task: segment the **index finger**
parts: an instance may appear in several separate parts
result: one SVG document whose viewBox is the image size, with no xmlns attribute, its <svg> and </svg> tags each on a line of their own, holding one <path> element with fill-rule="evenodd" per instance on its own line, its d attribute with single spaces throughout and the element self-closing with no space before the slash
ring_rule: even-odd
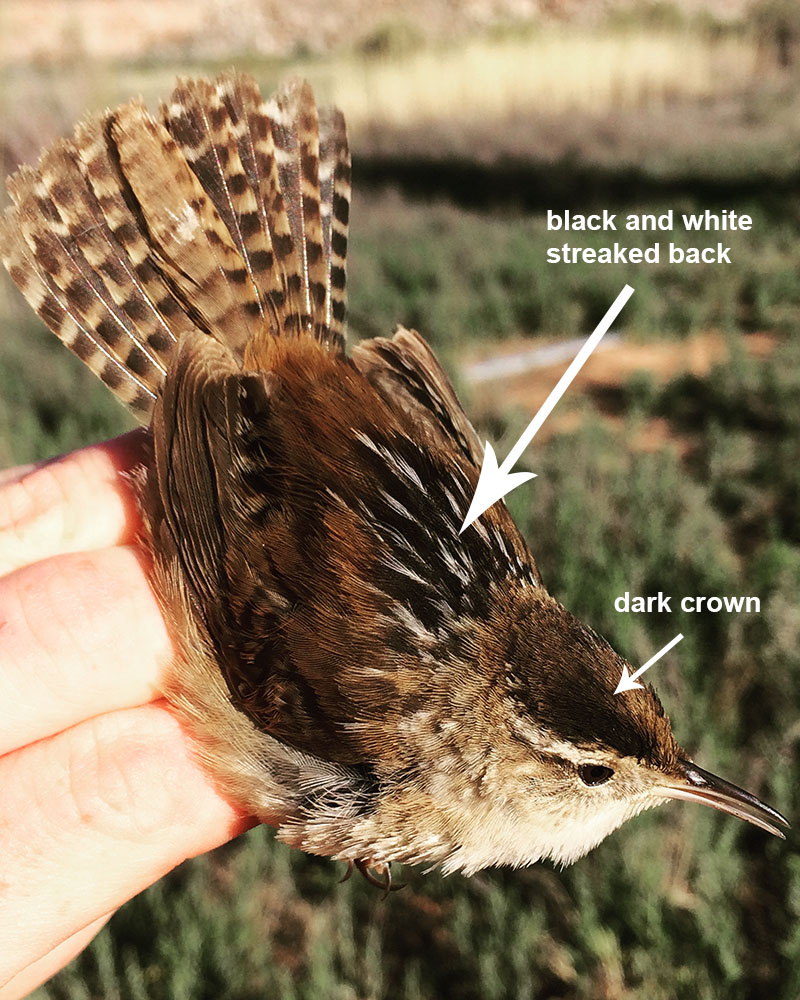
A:
<svg viewBox="0 0 800 1000">
<path fill-rule="evenodd" d="M 54 556 L 132 542 L 139 523 L 133 484 L 127 476 L 144 458 L 147 431 L 140 428 L 110 441 L 84 448 L 50 461 L 6 472 L 0 480 L 0 576 L 22 567 Z"/>
</svg>

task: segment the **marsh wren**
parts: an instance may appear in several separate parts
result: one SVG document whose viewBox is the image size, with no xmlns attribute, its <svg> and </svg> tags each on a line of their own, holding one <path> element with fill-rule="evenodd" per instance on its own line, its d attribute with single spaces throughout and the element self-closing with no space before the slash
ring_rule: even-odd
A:
<svg viewBox="0 0 800 1000">
<path fill-rule="evenodd" d="M 710 805 L 780 836 L 787 820 L 752 795 L 699 768 L 678 745 L 653 688 L 614 695 L 624 662 L 608 643 L 551 598 L 505 505 L 497 503 L 459 535 L 479 475 L 481 446 L 431 348 L 410 329 L 364 342 L 345 354 L 345 264 L 350 193 L 350 160 L 342 114 L 316 108 L 309 85 L 294 82 L 265 102 L 251 77 L 229 72 L 214 80 L 181 80 L 157 118 L 136 101 L 86 121 L 8 181 L 14 204 L 2 220 L 0 247 L 11 276 L 44 321 L 150 429 L 149 458 L 137 475 L 144 542 L 153 558 L 152 580 L 177 650 L 164 692 L 194 738 L 198 753 L 226 795 L 298 849 L 355 863 L 388 884 L 390 862 L 424 863 L 470 874 L 490 865 L 522 866 L 544 858 L 571 863 L 634 814 L 672 798 Z"/>
</svg>

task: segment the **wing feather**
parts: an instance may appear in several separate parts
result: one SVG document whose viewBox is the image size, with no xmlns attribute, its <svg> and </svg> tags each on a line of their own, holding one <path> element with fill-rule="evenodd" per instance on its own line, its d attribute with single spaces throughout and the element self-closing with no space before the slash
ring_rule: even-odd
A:
<svg viewBox="0 0 800 1000">
<path fill-rule="evenodd" d="M 465 458 L 479 468 L 482 464 L 483 450 L 479 439 L 464 411 L 450 381 L 429 345 L 417 332 L 400 327 L 392 338 L 376 338 L 362 342 L 353 350 L 352 361 L 356 367 L 378 391 L 394 411 L 401 410 L 409 413 L 432 433 L 439 443 L 447 448 L 457 447 Z"/>
</svg>

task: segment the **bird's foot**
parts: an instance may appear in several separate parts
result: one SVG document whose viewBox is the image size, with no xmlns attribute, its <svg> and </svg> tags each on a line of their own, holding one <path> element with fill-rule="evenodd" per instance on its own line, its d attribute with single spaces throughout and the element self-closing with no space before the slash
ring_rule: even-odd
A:
<svg viewBox="0 0 800 1000">
<path fill-rule="evenodd" d="M 356 868 L 370 884 L 382 890 L 384 899 L 393 891 L 397 891 L 404 888 L 404 884 L 392 885 L 391 863 L 383 862 L 373 862 L 361 860 L 349 859 L 347 863 L 348 867 L 340 882 L 346 882 Z"/>
</svg>

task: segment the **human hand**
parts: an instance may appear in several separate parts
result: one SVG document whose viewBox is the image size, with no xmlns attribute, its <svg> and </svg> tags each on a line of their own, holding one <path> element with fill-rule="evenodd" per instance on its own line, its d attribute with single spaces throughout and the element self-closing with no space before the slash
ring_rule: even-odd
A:
<svg viewBox="0 0 800 1000">
<path fill-rule="evenodd" d="M 186 859 L 219 845 L 246 828 L 250 822 L 221 798 L 192 755 L 190 743 L 159 695 L 159 681 L 173 651 L 147 576 L 147 556 L 134 544 L 138 523 L 132 488 L 123 474 L 141 459 L 144 432 L 135 431 L 107 443 L 90 447 L 43 465 L 0 473 L 0 938 L 0 1000 L 24 996 L 79 953 L 121 904 Z"/>
</svg>

